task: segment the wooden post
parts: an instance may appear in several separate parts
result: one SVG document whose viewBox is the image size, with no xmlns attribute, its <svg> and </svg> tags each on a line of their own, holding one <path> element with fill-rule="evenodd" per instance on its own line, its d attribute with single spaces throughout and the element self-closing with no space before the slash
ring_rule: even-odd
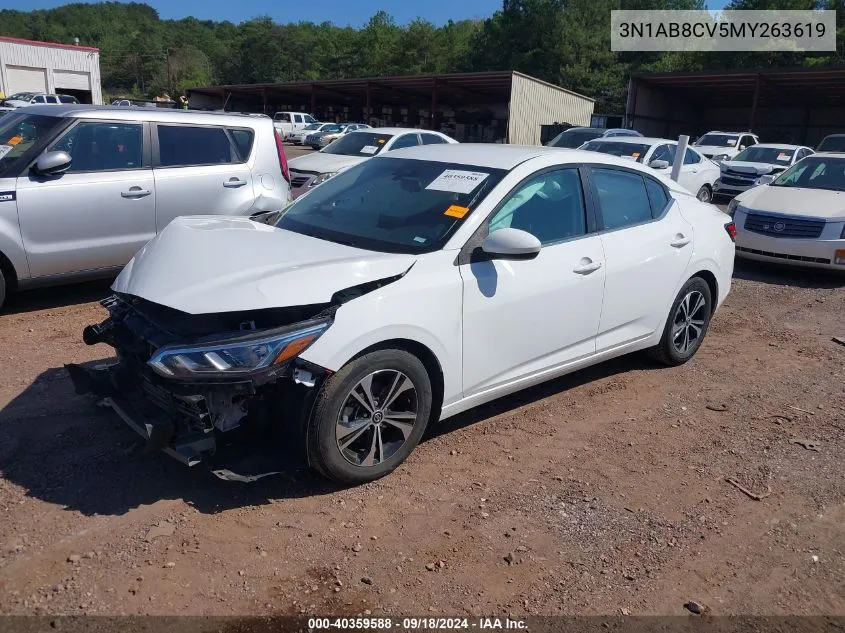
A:
<svg viewBox="0 0 845 633">
<path fill-rule="evenodd" d="M 366 97 L 364 119 L 363 123 L 370 124 L 371 108 L 371 83 L 367 80 L 366 87 Z"/>
<path fill-rule="evenodd" d="M 313 116 L 316 109 L 316 86 L 312 82 L 311 87 L 311 101 L 310 110 L 311 110 L 310 114 Z"/>
<path fill-rule="evenodd" d="M 263 113 L 266 114 L 267 112 L 267 88 L 265 87 L 261 89 L 263 90 L 262 91 Z"/>
<path fill-rule="evenodd" d="M 757 110 L 758 106 L 759 94 L 761 82 L 761 76 L 758 72 L 756 79 L 753 99 L 750 117 L 749 126 L 749 131 L 753 131 L 755 123 Z"/>
<path fill-rule="evenodd" d="M 437 103 L 437 79 L 435 78 L 433 82 L 432 93 L 431 105 L 430 120 L 430 129 L 434 130 L 435 128 L 436 117 Z"/>
</svg>

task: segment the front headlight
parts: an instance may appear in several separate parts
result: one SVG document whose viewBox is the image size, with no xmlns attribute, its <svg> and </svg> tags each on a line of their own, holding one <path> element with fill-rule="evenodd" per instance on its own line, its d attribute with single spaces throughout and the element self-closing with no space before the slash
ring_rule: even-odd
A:
<svg viewBox="0 0 845 633">
<path fill-rule="evenodd" d="M 333 172 L 329 173 L 319 174 L 311 183 L 309 186 L 312 187 L 316 186 L 326 181 L 337 174 L 337 172 Z"/>
<path fill-rule="evenodd" d="M 244 375 L 281 364 L 297 356 L 310 346 L 331 325 L 328 320 L 320 320 L 250 336 L 243 336 L 224 341 L 186 346 L 168 346 L 160 348 L 147 363 L 159 375 L 169 378 L 196 378 Z"/>
<path fill-rule="evenodd" d="M 717 154 L 719 155 L 714 155 L 712 159 L 711 160 L 715 161 L 726 160 L 729 158 L 729 154 Z"/>
</svg>

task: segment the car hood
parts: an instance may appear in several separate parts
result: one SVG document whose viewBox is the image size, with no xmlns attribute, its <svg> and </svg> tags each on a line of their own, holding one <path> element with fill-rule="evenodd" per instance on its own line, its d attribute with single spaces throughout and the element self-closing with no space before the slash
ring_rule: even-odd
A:
<svg viewBox="0 0 845 633">
<path fill-rule="evenodd" d="M 750 211 L 771 212 L 804 217 L 824 218 L 828 220 L 845 220 L 845 192 L 795 187 L 787 187 L 764 185 L 752 188 L 736 198 L 739 205 Z"/>
<path fill-rule="evenodd" d="M 342 245 L 254 222 L 246 218 L 222 218 L 217 215 L 176 218 L 155 238 L 142 248 L 122 271 L 112 286 L 113 291 L 135 296 L 190 314 L 202 314 L 328 303 L 335 291 L 402 274 L 414 264 L 416 258 L 412 255 L 379 253 Z"/>
<path fill-rule="evenodd" d="M 692 145 L 699 152 L 711 156 L 722 154 L 727 154 L 729 155 L 737 153 L 735 148 L 728 147 L 712 146 L 706 146 Z"/>
<path fill-rule="evenodd" d="M 771 173 L 779 168 L 782 170 L 788 168 L 788 165 L 779 165 L 759 162 L 737 161 L 726 161 L 721 163 L 723 171 L 728 169 L 735 172 L 739 173 L 763 175 Z"/>
<path fill-rule="evenodd" d="M 353 166 L 370 159 L 367 157 L 358 157 L 324 153 L 322 152 L 316 152 L 311 154 L 306 155 L 295 158 L 288 162 L 291 170 L 319 173 L 334 173 Z"/>
<path fill-rule="evenodd" d="M 3 105 L 6 107 L 16 108 L 26 106 L 31 104 L 27 101 L 15 100 L 8 99 L 3 101 Z"/>
</svg>

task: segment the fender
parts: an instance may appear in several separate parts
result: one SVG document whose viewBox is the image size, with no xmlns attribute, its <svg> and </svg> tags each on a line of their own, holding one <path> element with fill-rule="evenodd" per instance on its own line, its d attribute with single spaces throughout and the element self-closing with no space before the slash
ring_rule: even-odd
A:
<svg viewBox="0 0 845 633">
<path fill-rule="evenodd" d="M 16 201 L 12 200 L 0 201 L 0 252 L 11 262 L 18 280 L 20 281 L 29 279 L 30 273 L 28 262 L 19 227 Z"/>
</svg>

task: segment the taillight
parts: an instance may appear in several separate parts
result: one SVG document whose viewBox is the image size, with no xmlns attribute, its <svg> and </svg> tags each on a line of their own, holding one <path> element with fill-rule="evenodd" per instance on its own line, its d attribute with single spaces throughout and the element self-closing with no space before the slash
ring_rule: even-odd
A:
<svg viewBox="0 0 845 633">
<path fill-rule="evenodd" d="M 289 184 L 291 181 L 290 175 L 281 137 L 278 130 L 274 129 L 276 145 L 280 165 L 283 176 Z"/>
<path fill-rule="evenodd" d="M 735 240 L 737 233 L 735 222 L 725 223 L 725 228 L 728 234 L 732 241 L 736 241 Z"/>
</svg>

